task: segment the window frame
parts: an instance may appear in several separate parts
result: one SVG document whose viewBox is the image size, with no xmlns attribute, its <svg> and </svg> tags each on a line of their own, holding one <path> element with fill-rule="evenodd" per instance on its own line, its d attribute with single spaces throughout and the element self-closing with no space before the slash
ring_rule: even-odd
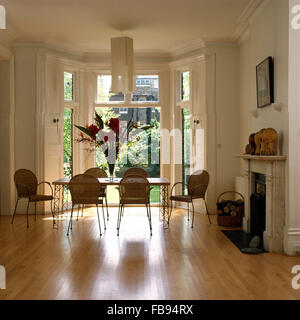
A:
<svg viewBox="0 0 300 320">
<path fill-rule="evenodd" d="M 186 70 L 184 71 L 180 71 L 180 75 L 179 82 L 180 80 L 179 86 L 180 90 L 179 95 L 179 100 L 184 103 L 185 102 L 190 102 L 191 98 L 191 72 L 190 70 Z M 182 99 L 183 93 L 183 74 L 185 73 L 189 73 L 189 98 L 187 99 L 186 100 Z"/>
<path fill-rule="evenodd" d="M 69 73 L 73 75 L 73 99 L 71 100 L 67 100 L 63 99 L 64 103 L 64 107 L 68 108 L 75 108 L 79 106 L 79 80 L 78 71 L 74 69 L 70 68 L 64 68 L 63 71 L 63 76 L 65 73 Z M 64 93 L 65 95 L 65 90 Z M 63 87 L 64 89 L 64 86 Z"/>
<path fill-rule="evenodd" d="M 192 110 L 192 71 L 190 67 L 183 67 L 185 68 L 178 69 L 176 75 L 176 83 L 175 87 L 176 93 L 176 103 L 177 107 L 184 109 L 184 108 L 188 108 Z M 190 89 L 189 100 L 183 100 L 181 99 L 182 93 L 181 78 L 181 74 L 185 72 L 189 72 L 190 74 L 190 80 L 189 85 L 190 83 Z"/>
</svg>

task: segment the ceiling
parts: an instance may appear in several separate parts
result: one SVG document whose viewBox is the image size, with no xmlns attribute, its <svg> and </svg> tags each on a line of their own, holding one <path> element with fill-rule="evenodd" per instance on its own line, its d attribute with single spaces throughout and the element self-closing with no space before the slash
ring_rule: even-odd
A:
<svg viewBox="0 0 300 320">
<path fill-rule="evenodd" d="M 123 34 L 134 38 L 134 50 L 170 52 L 189 43 L 195 43 L 201 40 L 232 40 L 232 36 L 237 27 L 238 19 L 244 11 L 254 0 L 0 0 L 0 4 L 6 6 L 8 28 L 7 32 L 12 34 L 15 41 L 42 41 L 66 49 L 71 49 L 81 52 L 99 52 L 109 50 L 110 46 L 110 38 L 121 35 L 120 30 L 123 30 Z"/>
</svg>

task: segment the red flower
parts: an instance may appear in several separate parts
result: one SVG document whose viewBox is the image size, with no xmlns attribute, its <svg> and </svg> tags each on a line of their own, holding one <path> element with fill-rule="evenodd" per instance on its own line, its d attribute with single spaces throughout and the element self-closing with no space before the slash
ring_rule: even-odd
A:
<svg viewBox="0 0 300 320">
<path fill-rule="evenodd" d="M 97 126 L 92 124 L 93 125 L 87 126 L 87 128 L 95 140 L 97 134 L 100 130 Z"/>
<path fill-rule="evenodd" d="M 117 118 L 111 118 L 108 124 L 109 128 L 111 128 L 115 134 L 119 134 L 119 119 Z"/>
<path fill-rule="evenodd" d="M 108 136 L 104 136 L 104 141 L 107 142 L 108 140 Z"/>
</svg>

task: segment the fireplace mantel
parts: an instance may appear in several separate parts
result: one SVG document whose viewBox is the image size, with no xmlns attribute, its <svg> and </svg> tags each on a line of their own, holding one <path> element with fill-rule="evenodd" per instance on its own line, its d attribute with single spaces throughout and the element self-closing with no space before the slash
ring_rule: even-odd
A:
<svg viewBox="0 0 300 320">
<path fill-rule="evenodd" d="M 235 157 L 240 158 L 247 160 L 252 160 L 269 161 L 286 161 L 286 156 L 264 156 L 254 155 L 242 154 L 240 155 L 235 155 Z"/>
<path fill-rule="evenodd" d="M 250 232 L 250 197 L 254 190 L 255 173 L 259 173 L 265 175 L 266 179 L 266 229 L 264 233 L 264 246 L 267 251 L 280 253 L 283 252 L 284 231 L 285 217 L 285 162 L 287 158 L 284 156 L 254 156 L 243 154 L 245 155 L 235 155 L 234 157 L 243 159 L 243 174 L 245 185 L 245 216 L 243 220 L 243 228 L 245 232 Z"/>
</svg>

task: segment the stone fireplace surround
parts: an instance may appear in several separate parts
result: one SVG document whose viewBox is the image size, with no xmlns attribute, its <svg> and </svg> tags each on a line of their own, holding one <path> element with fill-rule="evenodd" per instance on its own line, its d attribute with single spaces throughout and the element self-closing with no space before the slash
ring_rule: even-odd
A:
<svg viewBox="0 0 300 320">
<path fill-rule="evenodd" d="M 282 156 L 262 156 L 240 155 L 235 156 L 243 159 L 243 174 L 245 186 L 244 188 L 245 192 L 245 215 L 243 221 L 243 231 L 250 233 L 250 196 L 254 191 L 255 173 L 259 173 L 265 175 L 266 179 L 266 229 L 263 236 L 264 249 L 270 252 L 283 253 L 285 216 L 285 165 L 286 157 Z"/>
</svg>

